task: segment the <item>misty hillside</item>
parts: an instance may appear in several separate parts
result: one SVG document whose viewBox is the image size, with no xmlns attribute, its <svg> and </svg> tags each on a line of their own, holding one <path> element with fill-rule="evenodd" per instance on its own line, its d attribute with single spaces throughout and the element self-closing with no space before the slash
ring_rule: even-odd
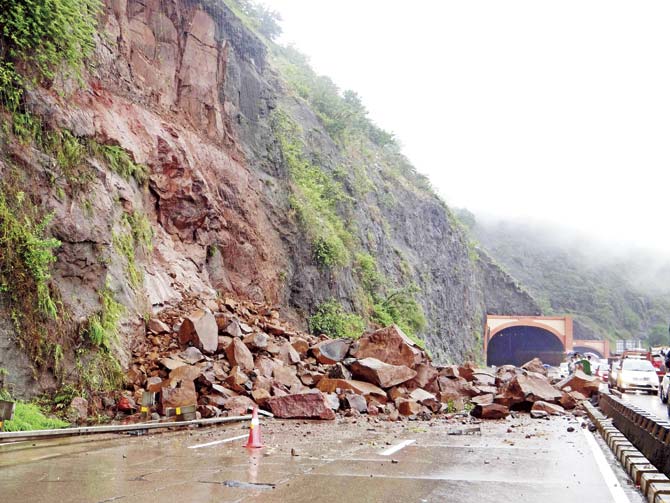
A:
<svg viewBox="0 0 670 503">
<path fill-rule="evenodd" d="M 607 338 L 611 340 L 633 338 L 647 339 L 651 344 L 668 343 L 667 325 L 670 318 L 670 297 L 667 280 L 668 264 L 651 255 L 599 244 L 575 233 L 517 222 L 488 220 L 474 217 L 470 212 L 461 209 L 459 216 L 478 242 L 505 269 L 529 290 L 542 307 L 545 314 L 570 314 L 575 318 L 575 338 Z"/>
</svg>

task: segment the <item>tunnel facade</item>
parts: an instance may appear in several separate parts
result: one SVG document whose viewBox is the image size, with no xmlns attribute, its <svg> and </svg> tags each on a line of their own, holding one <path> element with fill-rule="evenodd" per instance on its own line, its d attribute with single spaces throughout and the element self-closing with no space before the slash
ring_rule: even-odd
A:
<svg viewBox="0 0 670 503">
<path fill-rule="evenodd" d="M 534 358 L 539 358 L 545 363 L 551 365 L 559 365 L 565 358 L 566 352 L 572 349 L 573 342 L 572 331 L 572 319 L 568 317 L 517 316 L 488 315 L 486 321 L 484 343 L 484 348 L 487 365 L 502 365 L 506 364 L 521 365 Z"/>
<path fill-rule="evenodd" d="M 591 353 L 594 354 L 600 358 L 605 358 L 605 356 L 598 350 L 594 348 L 587 346 L 580 346 L 574 345 L 573 348 L 573 352 L 575 352 L 579 353 L 583 355 L 587 353 Z"/>
<path fill-rule="evenodd" d="M 499 366 L 508 364 L 520 366 L 536 357 L 540 358 L 543 363 L 557 366 L 564 360 L 565 351 L 562 341 L 555 335 L 546 329 L 530 326 L 514 326 L 502 330 L 490 339 L 487 349 L 487 364 Z"/>
</svg>

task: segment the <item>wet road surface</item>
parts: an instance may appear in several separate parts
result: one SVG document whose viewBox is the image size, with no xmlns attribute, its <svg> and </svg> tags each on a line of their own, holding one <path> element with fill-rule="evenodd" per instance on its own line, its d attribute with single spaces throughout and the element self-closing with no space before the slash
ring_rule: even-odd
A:
<svg viewBox="0 0 670 503">
<path fill-rule="evenodd" d="M 243 440 L 213 445 L 202 445 L 244 434 L 247 424 L 184 432 L 100 441 L 54 442 L 45 447 L 0 446 L 0 501 L 61 502 L 133 502 L 164 501 L 210 502 L 297 502 L 324 501 L 445 502 L 476 501 L 480 503 L 538 501 L 545 503 L 579 502 L 608 503 L 615 501 L 613 493 L 622 482 L 607 480 L 594 455 L 598 445 L 590 441 L 576 419 L 533 420 L 526 415 L 481 424 L 482 434 L 448 435 L 449 431 L 460 426 L 443 421 L 391 423 L 370 421 L 366 418 L 333 422 L 263 421 L 264 448 L 251 451 L 242 448 Z"/>
<path fill-rule="evenodd" d="M 642 394 L 641 392 L 628 392 L 621 395 L 625 400 L 659 417 L 659 418 L 667 420 L 668 416 L 668 410 L 666 404 L 663 404 L 657 395 Z"/>
</svg>

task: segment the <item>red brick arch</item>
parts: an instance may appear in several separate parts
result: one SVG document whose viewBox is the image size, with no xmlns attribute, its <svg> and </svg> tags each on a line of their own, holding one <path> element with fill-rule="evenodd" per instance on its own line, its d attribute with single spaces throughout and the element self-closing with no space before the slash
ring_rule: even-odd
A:
<svg viewBox="0 0 670 503">
<path fill-rule="evenodd" d="M 571 351 L 573 346 L 572 317 L 528 316 L 495 315 L 487 315 L 484 337 L 484 354 L 487 353 L 489 341 L 495 336 L 505 329 L 513 327 L 521 327 L 525 326 L 539 328 L 545 330 L 558 338 L 566 352 Z M 553 327 L 542 322 L 545 320 L 564 320 L 565 333 L 562 333 Z M 511 320 L 493 329 L 489 329 L 489 317 L 497 319 L 508 318 Z"/>
</svg>

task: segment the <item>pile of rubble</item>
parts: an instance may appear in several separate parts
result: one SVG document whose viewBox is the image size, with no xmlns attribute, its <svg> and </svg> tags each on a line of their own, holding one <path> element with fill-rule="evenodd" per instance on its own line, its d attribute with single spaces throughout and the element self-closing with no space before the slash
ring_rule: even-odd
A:
<svg viewBox="0 0 670 503">
<path fill-rule="evenodd" d="M 395 325 L 366 334 L 356 341 L 316 336 L 291 330 L 281 322 L 277 310 L 253 303 L 226 299 L 209 302 L 206 308 L 192 311 L 185 318 L 182 311 L 167 311 L 148 322 L 146 338 L 133 350 L 133 361 L 127 374 L 131 396 L 124 397 L 133 410 L 145 391 L 157 393 L 156 413 L 167 414 L 167 410 L 196 406 L 198 415 L 205 418 L 246 413 L 255 404 L 281 418 L 335 419 L 337 412 L 349 416 L 364 414 L 396 420 L 403 417 L 429 419 L 435 415 L 471 409 L 474 417 L 495 419 L 507 416 L 511 410 L 528 410 L 536 417 L 563 414 L 598 391 L 598 381 L 579 372 L 566 381 L 552 384 L 540 360 L 533 360 L 522 367 L 504 366 L 494 370 L 478 368 L 474 364 L 434 366 L 427 355 Z"/>
</svg>

